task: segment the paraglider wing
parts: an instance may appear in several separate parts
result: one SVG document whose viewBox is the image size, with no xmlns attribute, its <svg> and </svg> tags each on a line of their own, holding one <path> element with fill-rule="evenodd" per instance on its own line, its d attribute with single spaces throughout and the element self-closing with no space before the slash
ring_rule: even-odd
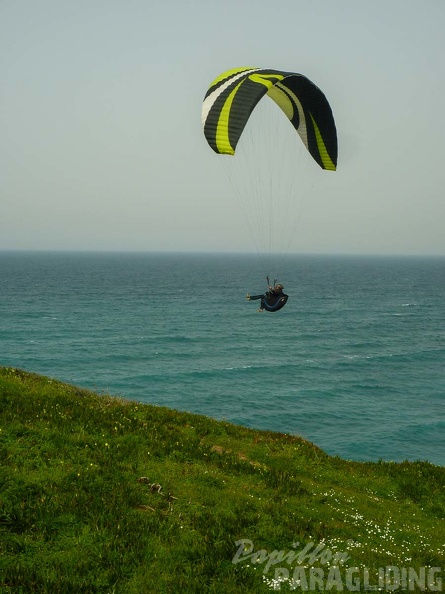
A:
<svg viewBox="0 0 445 594">
<path fill-rule="evenodd" d="M 205 96 L 202 108 L 202 122 L 205 136 L 210 146 L 216 153 L 234 155 L 237 144 L 252 112 L 257 104 L 266 94 L 277 103 L 293 125 L 314 160 L 325 170 L 335 170 L 337 163 L 337 137 L 335 124 L 331 109 L 325 96 L 319 88 L 303 75 L 275 70 L 255 68 L 236 68 L 225 72 L 212 82 Z"/>
</svg>

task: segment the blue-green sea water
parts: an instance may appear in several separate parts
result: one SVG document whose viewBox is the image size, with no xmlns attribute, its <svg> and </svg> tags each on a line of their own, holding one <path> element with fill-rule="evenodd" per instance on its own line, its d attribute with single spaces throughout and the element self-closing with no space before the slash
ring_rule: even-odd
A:
<svg viewBox="0 0 445 594">
<path fill-rule="evenodd" d="M 0 257 L 0 365 L 18 367 L 82 386 L 132 399 L 198 413 L 252 427 L 300 435 L 314 442 L 328 453 L 355 460 L 425 460 L 445 465 L 445 258 L 294 256 L 284 259 L 280 279 L 290 297 L 287 306 L 278 313 L 257 313 L 257 302 L 247 302 L 244 294 L 263 292 L 265 284 L 257 256 L 228 255 L 1 252 Z"/>
</svg>

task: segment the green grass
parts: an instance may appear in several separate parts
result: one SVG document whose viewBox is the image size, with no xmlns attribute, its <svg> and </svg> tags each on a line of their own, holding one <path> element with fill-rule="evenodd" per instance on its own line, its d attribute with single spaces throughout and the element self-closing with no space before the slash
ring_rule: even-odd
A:
<svg viewBox="0 0 445 594">
<path fill-rule="evenodd" d="M 315 445 L 300 438 L 278 433 L 252 430 L 210 418 L 101 395 L 24 371 L 0 367 L 0 593 L 68 593 L 103 594 L 272 592 L 274 587 L 289 591 L 295 566 L 306 566 L 309 591 L 317 591 L 316 584 L 309 584 L 309 571 L 340 572 L 344 588 L 347 567 L 368 568 L 372 585 L 377 584 L 377 571 L 390 565 L 402 568 L 440 567 L 445 578 L 445 469 L 425 462 L 359 463 L 328 456 Z M 250 539 L 255 550 L 232 563 L 240 539 Z M 294 560 L 288 552 L 313 551 L 319 545 L 318 559 Z M 397 591 L 420 591 L 420 585 L 411 587 L 401 568 L 401 586 Z M 274 565 L 268 556 L 275 550 L 289 556 Z M 349 556 L 332 567 L 332 555 Z M 366 590 L 362 572 L 360 576 L 360 591 Z M 284 577 L 282 583 L 273 582 L 279 573 Z"/>
</svg>

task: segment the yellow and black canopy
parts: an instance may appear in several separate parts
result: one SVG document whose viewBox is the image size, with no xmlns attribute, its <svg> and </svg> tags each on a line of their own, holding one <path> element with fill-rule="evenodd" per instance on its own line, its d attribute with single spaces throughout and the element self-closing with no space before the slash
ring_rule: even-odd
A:
<svg viewBox="0 0 445 594">
<path fill-rule="evenodd" d="M 280 71 L 276 70 L 244 67 L 232 69 L 223 73 L 214 80 L 206 93 L 202 108 L 202 120 L 205 137 L 213 150 L 218 153 L 234 155 L 240 137 L 253 110 L 263 96 L 267 95 L 277 103 L 292 124 L 315 161 L 325 170 L 335 170 L 337 163 L 337 137 L 335 124 L 331 108 L 323 92 L 307 78 L 301 74 Z"/>
</svg>

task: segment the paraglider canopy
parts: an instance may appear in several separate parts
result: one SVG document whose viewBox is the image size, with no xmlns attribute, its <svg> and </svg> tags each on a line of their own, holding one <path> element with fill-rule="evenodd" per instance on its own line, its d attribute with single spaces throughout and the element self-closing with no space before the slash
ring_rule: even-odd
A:
<svg viewBox="0 0 445 594">
<path fill-rule="evenodd" d="M 337 160 L 337 137 L 335 124 L 331 109 L 325 96 L 319 88 L 307 78 L 301 74 L 268 69 L 252 68 L 236 68 L 224 72 L 213 81 L 205 96 L 202 108 L 202 122 L 205 136 L 211 148 L 218 154 L 235 154 L 237 144 L 251 114 L 258 102 L 266 95 L 275 101 L 290 121 L 313 158 L 324 170 L 336 170 Z"/>
</svg>

